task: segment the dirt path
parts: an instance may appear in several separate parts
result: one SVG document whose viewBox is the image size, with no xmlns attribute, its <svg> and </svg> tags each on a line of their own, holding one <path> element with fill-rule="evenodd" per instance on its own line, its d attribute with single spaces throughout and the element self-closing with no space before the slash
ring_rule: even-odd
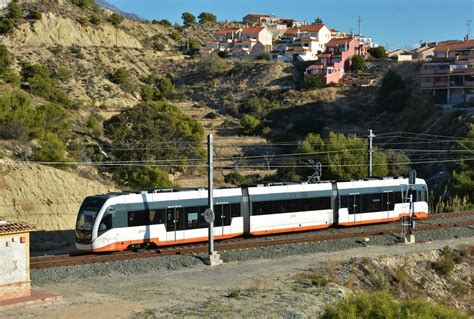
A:
<svg viewBox="0 0 474 319">
<path fill-rule="evenodd" d="M 128 276 L 116 274 L 105 277 L 97 277 L 56 284 L 44 284 L 34 288 L 63 295 L 63 301 L 50 305 L 38 305 L 0 312 L 0 318 L 118 318 L 166 316 L 216 317 L 269 316 L 283 317 L 294 316 L 317 316 L 322 310 L 325 304 L 345 293 L 344 289 L 331 284 L 327 287 L 301 291 L 301 286 L 295 285 L 294 276 L 311 268 L 327 267 L 333 263 L 346 261 L 352 258 L 366 258 L 382 256 L 396 256 L 424 252 L 441 248 L 447 245 L 453 247 L 465 244 L 474 244 L 474 237 L 413 245 L 379 246 L 372 246 L 328 253 L 321 253 L 283 258 L 276 260 L 271 259 L 246 262 L 232 262 L 213 268 L 198 266 L 182 270 L 153 272 Z M 237 296 L 229 297 L 230 292 L 236 292 Z"/>
</svg>

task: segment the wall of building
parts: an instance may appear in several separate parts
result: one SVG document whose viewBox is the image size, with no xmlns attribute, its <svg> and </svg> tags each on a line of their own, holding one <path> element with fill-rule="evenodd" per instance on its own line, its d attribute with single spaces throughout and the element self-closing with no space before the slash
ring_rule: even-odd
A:
<svg viewBox="0 0 474 319">
<path fill-rule="evenodd" d="M 20 233 L 18 234 L 0 234 L 0 259 L 1 263 L 0 270 L 0 300 L 16 298 L 30 295 L 30 283 L 29 260 L 29 233 Z"/>
</svg>

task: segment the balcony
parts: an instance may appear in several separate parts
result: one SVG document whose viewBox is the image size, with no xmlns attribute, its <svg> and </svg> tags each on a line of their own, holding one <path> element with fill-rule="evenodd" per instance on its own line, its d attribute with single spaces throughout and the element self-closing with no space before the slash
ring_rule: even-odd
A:
<svg viewBox="0 0 474 319">
<path fill-rule="evenodd" d="M 438 81 L 434 82 L 434 87 L 448 87 L 450 83 L 450 82 L 446 80 L 444 81 Z"/>
<path fill-rule="evenodd" d="M 426 82 L 422 81 L 421 84 L 421 88 L 432 88 L 433 86 L 433 82 Z"/>
<path fill-rule="evenodd" d="M 421 71 L 421 75 L 433 75 L 434 73 L 434 68 L 422 68 Z"/>
</svg>

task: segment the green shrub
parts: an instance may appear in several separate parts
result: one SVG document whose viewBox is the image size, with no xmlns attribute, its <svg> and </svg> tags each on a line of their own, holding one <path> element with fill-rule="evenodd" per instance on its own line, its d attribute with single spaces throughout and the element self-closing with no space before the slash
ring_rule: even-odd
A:
<svg viewBox="0 0 474 319">
<path fill-rule="evenodd" d="M 175 95 L 176 94 L 174 85 L 171 78 L 166 76 L 162 78 L 159 81 L 157 88 L 158 88 L 161 95 L 162 96 L 168 99 L 172 99 Z"/>
<path fill-rule="evenodd" d="M 169 37 L 175 41 L 179 41 L 181 39 L 181 35 L 177 30 L 173 30 L 170 34 Z"/>
<path fill-rule="evenodd" d="M 370 48 L 369 47 L 368 52 L 372 57 L 380 59 L 383 58 L 387 58 L 387 56 L 385 48 L 382 46 L 377 46 L 379 47 Z"/>
<path fill-rule="evenodd" d="M 41 20 L 42 18 L 42 13 L 39 11 L 35 9 L 32 9 L 28 15 L 28 19 L 35 20 Z"/>
<path fill-rule="evenodd" d="M 64 162 L 68 161 L 66 154 L 66 145 L 55 133 L 47 132 L 44 137 L 40 141 L 40 150 L 34 153 L 34 157 L 35 161 L 44 162 Z M 63 165 L 59 164 L 54 167 L 62 168 L 66 168 L 68 165 Z"/>
<path fill-rule="evenodd" d="M 354 71 L 362 71 L 366 69 L 366 66 L 365 61 L 363 57 L 359 55 L 354 55 L 351 59 L 351 70 Z"/>
<path fill-rule="evenodd" d="M 31 65 L 30 63 L 23 65 L 21 74 L 22 76 L 22 80 L 27 83 L 26 89 L 32 93 L 39 96 L 46 98 L 50 101 L 59 103 L 67 107 L 71 107 L 72 104 L 67 94 L 59 88 L 57 87 L 57 83 L 55 78 L 53 78 L 50 69 L 46 66 L 38 64 Z"/>
<path fill-rule="evenodd" d="M 232 291 L 231 289 L 227 295 L 228 298 L 236 298 L 240 297 L 241 293 L 241 290 L 239 289 L 232 289 Z"/>
<path fill-rule="evenodd" d="M 199 70 L 199 74 L 206 77 L 211 76 L 224 72 L 226 68 L 226 63 L 223 59 L 218 56 L 211 55 L 202 58 L 200 64 Z"/>
<path fill-rule="evenodd" d="M 396 72 L 392 70 L 389 70 L 384 77 L 378 93 L 377 98 L 378 107 L 380 111 L 399 112 L 405 108 L 408 104 L 411 93 L 409 88 L 407 85 L 405 80 Z"/>
<path fill-rule="evenodd" d="M 255 59 L 257 60 L 261 60 L 270 61 L 271 57 L 271 55 L 267 52 L 263 53 L 262 53 L 258 55 L 257 55 Z"/>
<path fill-rule="evenodd" d="M 421 318 L 431 318 L 446 319 L 469 318 L 458 310 L 452 310 L 440 305 L 435 304 L 424 300 L 412 300 L 401 302 L 396 300 L 386 292 L 376 292 L 374 293 L 359 293 L 351 295 L 342 300 L 329 304 L 326 308 L 321 318 L 326 319 L 350 319 L 363 318 L 398 319 Z"/>
<path fill-rule="evenodd" d="M 437 261 L 433 263 L 433 267 L 436 272 L 441 275 L 449 276 L 452 271 L 454 268 L 455 264 L 454 255 L 451 249 L 447 246 L 446 246 L 442 249 L 440 258 Z"/>
<path fill-rule="evenodd" d="M 313 274 L 308 278 L 310 279 L 313 286 L 320 287 L 325 287 L 329 282 L 330 281 L 326 278 L 318 274 Z"/>
<path fill-rule="evenodd" d="M 86 17 L 80 17 L 77 21 L 82 25 L 88 25 L 89 23 L 89 19 Z"/>
<path fill-rule="evenodd" d="M 307 90 L 311 90 L 318 89 L 322 88 L 324 85 L 322 78 L 320 75 L 312 74 L 308 74 L 304 76 L 303 84 L 303 88 Z"/>
<path fill-rule="evenodd" d="M 98 135 L 102 135 L 103 133 L 103 128 L 102 123 L 104 120 L 104 119 L 100 114 L 94 113 L 90 115 L 87 123 L 87 127 L 90 129 L 93 134 Z"/>
<path fill-rule="evenodd" d="M 240 124 L 242 128 L 242 132 L 246 135 L 256 135 L 257 133 L 257 129 L 260 125 L 260 120 L 250 115 L 246 114 L 245 114 L 240 121 Z"/>
<path fill-rule="evenodd" d="M 240 108 L 240 112 L 248 114 L 260 119 L 264 118 L 268 113 L 277 109 L 280 107 L 280 103 L 270 101 L 270 100 L 264 97 L 259 97 L 254 95 L 248 99 L 246 103 L 243 104 Z"/>
<path fill-rule="evenodd" d="M 108 17 L 107 21 L 108 21 L 113 25 L 116 27 L 117 27 L 124 21 L 124 17 L 115 13 L 114 13 Z"/>
<path fill-rule="evenodd" d="M 89 18 L 89 22 L 94 25 L 99 25 L 101 22 L 101 20 L 99 16 L 97 15 L 91 15 Z"/>
<path fill-rule="evenodd" d="M 6 72 L 8 70 L 9 70 L 12 65 L 14 61 L 5 45 L 0 44 L 0 76 Z"/>
<path fill-rule="evenodd" d="M 131 176 L 130 181 L 130 185 L 135 188 L 142 189 L 150 189 L 169 188 L 173 187 L 173 183 L 170 181 L 169 176 L 167 172 L 157 167 L 150 167 L 146 166 L 134 171 Z"/>
<path fill-rule="evenodd" d="M 99 7 L 95 0 L 72 0 L 72 3 L 79 7 L 84 9 L 86 8 L 96 10 L 100 9 L 99 8 Z"/>
<path fill-rule="evenodd" d="M 64 67 L 60 67 L 54 72 L 53 77 L 63 82 L 65 82 L 69 81 L 72 77 L 72 70 L 69 69 Z"/>
<path fill-rule="evenodd" d="M 7 5 L 6 10 L 7 12 L 6 17 L 12 19 L 16 21 L 20 20 L 22 17 L 22 12 L 17 0 L 13 0 L 15 1 L 12 1 Z"/>
<path fill-rule="evenodd" d="M 172 24 L 169 20 L 165 19 L 161 19 L 163 20 L 152 20 L 152 24 L 157 24 L 167 27 L 171 27 L 172 25 Z"/>
<path fill-rule="evenodd" d="M 234 171 L 230 173 L 226 175 L 225 174 L 224 181 L 228 184 L 232 184 L 236 186 L 249 185 L 253 183 L 254 182 L 252 178 L 247 176 L 243 176 L 239 173 L 236 171 Z"/>
<path fill-rule="evenodd" d="M 8 18 L 0 18 L 0 34 L 5 34 L 10 32 L 14 29 L 16 22 L 14 19 Z"/>
</svg>

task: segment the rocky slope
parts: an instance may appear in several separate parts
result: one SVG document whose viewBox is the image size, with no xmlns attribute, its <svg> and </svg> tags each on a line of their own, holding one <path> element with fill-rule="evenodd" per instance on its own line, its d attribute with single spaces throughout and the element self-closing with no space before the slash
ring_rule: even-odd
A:
<svg viewBox="0 0 474 319">
<path fill-rule="evenodd" d="M 84 198 L 89 195 L 100 194 L 115 190 L 113 186 L 107 185 L 77 176 L 77 174 L 39 165 L 14 163 L 10 160 L 4 158 L 0 163 L 0 217 L 10 221 L 24 221 L 36 225 L 38 230 L 44 230 L 49 231 L 54 230 L 73 229 L 79 208 Z"/>
</svg>

